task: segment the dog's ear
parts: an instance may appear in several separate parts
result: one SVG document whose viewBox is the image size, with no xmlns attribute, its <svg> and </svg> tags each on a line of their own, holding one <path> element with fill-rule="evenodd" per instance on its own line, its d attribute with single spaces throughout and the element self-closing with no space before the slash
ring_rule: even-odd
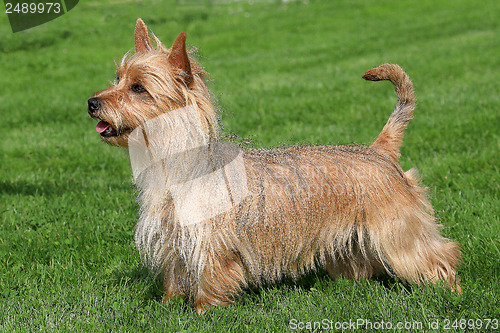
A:
<svg viewBox="0 0 500 333">
<path fill-rule="evenodd" d="M 135 32 L 135 47 L 136 53 L 145 53 L 153 49 L 150 38 L 149 36 L 147 27 L 143 21 L 139 18 L 136 23 Z"/>
<path fill-rule="evenodd" d="M 186 85 L 190 87 L 193 82 L 191 67 L 185 44 L 186 34 L 183 30 L 178 36 L 173 44 L 168 57 L 168 62 L 173 66 L 183 71 L 182 78 Z"/>
</svg>

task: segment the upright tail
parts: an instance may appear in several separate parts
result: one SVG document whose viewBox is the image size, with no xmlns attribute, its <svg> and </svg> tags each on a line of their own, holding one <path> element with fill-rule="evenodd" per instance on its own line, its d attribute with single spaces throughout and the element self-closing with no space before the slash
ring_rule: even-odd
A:
<svg viewBox="0 0 500 333">
<path fill-rule="evenodd" d="M 375 68 L 368 70 L 363 77 L 366 80 L 374 81 L 389 80 L 394 84 L 396 93 L 398 100 L 397 104 L 394 110 L 380 134 L 372 144 L 371 147 L 389 156 L 397 162 L 400 156 L 400 149 L 402 142 L 404 131 L 410 121 L 413 117 L 413 111 L 416 107 L 415 100 L 415 94 L 413 89 L 413 85 L 409 77 L 399 65 L 391 64 L 384 64 Z"/>
</svg>

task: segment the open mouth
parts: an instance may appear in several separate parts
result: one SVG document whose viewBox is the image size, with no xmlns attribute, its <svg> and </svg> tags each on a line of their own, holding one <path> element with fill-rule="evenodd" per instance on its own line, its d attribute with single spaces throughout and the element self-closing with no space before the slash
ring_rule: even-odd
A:
<svg viewBox="0 0 500 333">
<path fill-rule="evenodd" d="M 100 120 L 96 126 L 96 131 L 100 134 L 102 138 L 108 138 L 119 137 L 126 133 L 131 132 L 129 131 L 133 130 L 127 127 L 121 128 L 116 128 L 114 127 L 109 123 L 103 120 Z"/>
<path fill-rule="evenodd" d="M 104 121 L 101 120 L 97 125 L 96 127 L 96 131 L 103 137 L 112 137 L 117 136 L 119 135 L 119 131 L 118 131 L 114 128 L 108 123 Z"/>
</svg>

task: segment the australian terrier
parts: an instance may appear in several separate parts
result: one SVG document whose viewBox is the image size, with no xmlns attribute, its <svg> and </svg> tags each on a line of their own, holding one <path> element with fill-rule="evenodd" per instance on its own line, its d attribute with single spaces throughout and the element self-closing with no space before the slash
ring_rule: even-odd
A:
<svg viewBox="0 0 500 333">
<path fill-rule="evenodd" d="M 398 102 L 381 133 L 370 146 L 353 145 L 331 146 L 308 145 L 276 148 L 270 150 L 245 148 L 224 138 L 216 106 L 206 84 L 206 73 L 185 46 L 186 34 L 181 32 L 169 50 L 155 37 L 140 18 L 135 27 L 135 53 L 125 55 L 118 65 L 114 84 L 87 100 L 90 117 L 100 120 L 96 129 L 104 142 L 129 149 L 140 207 L 139 220 L 136 227 L 135 242 L 143 260 L 153 273 L 162 275 L 165 302 L 176 296 L 188 299 L 200 313 L 209 307 L 231 303 L 246 286 L 276 282 L 286 276 L 294 279 L 317 268 L 325 268 L 331 278 L 341 276 L 354 279 L 367 278 L 384 271 L 408 283 L 425 284 L 441 280 L 454 290 L 460 291 L 456 269 L 460 256 L 459 246 L 441 235 L 424 187 L 420 187 L 415 170 L 403 171 L 398 163 L 404 130 L 413 116 L 415 97 L 411 80 L 399 65 L 385 64 L 367 71 L 363 78 L 370 81 L 389 80 L 394 84 Z"/>
</svg>

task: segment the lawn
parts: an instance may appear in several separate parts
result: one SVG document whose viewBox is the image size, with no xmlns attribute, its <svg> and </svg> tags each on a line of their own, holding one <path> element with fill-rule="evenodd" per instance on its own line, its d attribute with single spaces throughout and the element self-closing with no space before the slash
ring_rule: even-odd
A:
<svg viewBox="0 0 500 333">
<path fill-rule="evenodd" d="M 281 1 L 103 1 L 83 1 L 62 17 L 33 29 L 12 34 L 6 14 L 0 14 L 0 113 L 3 126 L 0 144 L 0 331 L 57 331 L 278 332 L 301 328 L 318 332 L 342 326 L 352 332 L 355 322 L 368 331 L 440 332 L 449 327 L 449 333 L 475 327 L 477 331 L 498 331 L 500 315 L 499 135 L 500 131 L 500 1 L 447 0 Z M 343 279 L 332 281 L 322 272 L 314 272 L 295 284 L 285 279 L 281 284 L 249 289 L 233 306 L 214 309 L 201 316 L 179 298 L 166 305 L 161 302 L 161 290 L 142 267 L 132 238 L 138 211 L 127 152 L 101 143 L 86 109 L 87 98 L 114 80 L 115 61 L 132 48 L 135 19 L 140 16 L 167 46 L 184 29 L 188 34 L 188 44 L 199 47 L 199 60 L 212 75 L 209 84 L 220 105 L 226 133 L 234 133 L 262 147 L 301 143 L 324 144 L 371 143 L 383 126 L 396 102 L 391 84 L 362 81 L 363 71 L 389 61 L 402 65 L 414 81 L 419 106 L 405 136 L 401 161 L 403 169 L 418 168 L 446 236 L 462 244 L 462 260 L 459 270 L 463 292 L 460 296 L 443 288 L 407 286 L 389 276 L 355 282 Z"/>
</svg>

